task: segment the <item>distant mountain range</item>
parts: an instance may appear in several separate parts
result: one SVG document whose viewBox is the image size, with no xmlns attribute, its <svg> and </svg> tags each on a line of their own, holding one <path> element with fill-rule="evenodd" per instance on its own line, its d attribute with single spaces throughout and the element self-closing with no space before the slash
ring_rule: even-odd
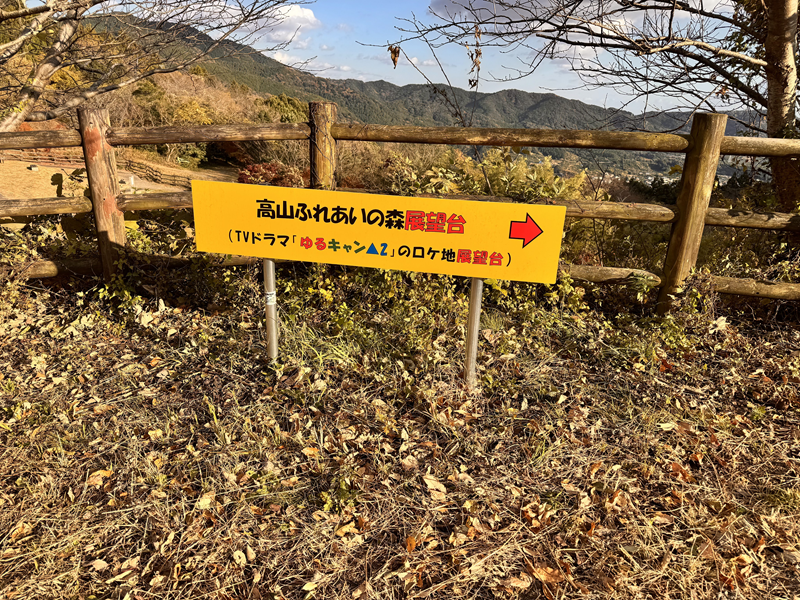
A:
<svg viewBox="0 0 800 600">
<path fill-rule="evenodd" d="M 213 53 L 214 61 L 202 64 L 208 72 L 226 82 L 236 81 L 261 94 L 285 94 L 303 101 L 333 101 L 339 106 L 339 120 L 389 125 L 451 126 L 459 124 L 446 104 L 426 85 L 411 85 L 399 86 L 383 81 L 363 81 L 351 79 L 331 79 L 314 75 L 283 64 L 248 47 L 229 42 L 224 48 Z M 636 115 L 627 111 L 602 107 L 564 98 L 552 93 L 534 93 L 511 89 L 490 93 L 484 93 L 444 87 L 471 120 L 471 127 L 488 127 L 563 129 L 599 129 L 621 131 L 643 130 L 688 132 L 691 115 L 679 112 Z M 544 148 L 539 151 L 556 159 L 577 159 L 577 164 L 592 168 L 600 163 L 611 170 L 621 174 L 663 173 L 682 160 L 682 156 L 653 153 L 634 153 L 614 150 L 596 151 Z M 737 125 L 732 119 L 728 125 L 728 135 L 737 134 Z"/>
<path fill-rule="evenodd" d="M 285 65 L 252 50 L 229 57 L 220 54 L 214 62 L 202 64 L 209 73 L 226 82 L 235 81 L 263 94 L 285 94 L 304 101 L 333 101 L 339 106 L 339 120 L 389 125 L 450 126 L 459 124 L 446 104 L 426 85 L 411 85 L 399 86 L 383 81 L 363 81 L 351 79 L 331 79 L 313 75 Z M 552 93 L 534 93 L 511 89 L 490 93 L 481 93 L 443 86 L 470 119 L 473 127 L 537 128 L 550 129 L 599 129 L 621 131 L 643 130 L 689 132 L 690 114 L 680 112 L 637 115 L 623 110 L 606 108 L 564 98 Z M 682 156 L 662 153 L 636 153 L 614 150 L 596 151 L 541 148 L 540 153 L 571 163 L 573 167 L 598 168 L 599 164 L 615 173 L 642 175 L 665 173 L 671 166 L 682 163 Z M 737 134 L 737 124 L 731 120 L 728 125 L 728 135 Z M 731 170 L 723 166 L 720 172 L 725 173 Z"/>
<path fill-rule="evenodd" d="M 363 81 L 351 79 L 329 79 L 295 69 L 256 52 L 231 57 L 221 57 L 203 67 L 224 81 L 237 81 L 260 93 L 285 94 L 305 101 L 326 100 L 338 103 L 340 118 L 361 122 L 392 125 L 459 125 L 443 101 L 432 93 L 430 86 L 422 84 L 399 86 L 383 81 Z M 536 93 L 513 90 L 483 93 L 443 86 L 476 127 L 508 127 L 562 129 L 613 129 L 617 130 L 646 129 L 652 131 L 665 131 L 681 127 L 686 117 L 680 113 L 652 115 L 645 119 L 630 112 L 596 106 L 564 98 L 552 93 Z"/>
</svg>

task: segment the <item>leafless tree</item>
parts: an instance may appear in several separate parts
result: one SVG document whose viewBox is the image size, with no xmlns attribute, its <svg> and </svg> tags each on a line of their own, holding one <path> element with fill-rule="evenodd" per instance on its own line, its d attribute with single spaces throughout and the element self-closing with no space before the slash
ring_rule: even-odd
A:
<svg viewBox="0 0 800 600">
<path fill-rule="evenodd" d="M 15 131 L 23 121 L 44 121 L 62 116 L 93 97 L 133 84 L 151 75 L 181 70 L 200 60 L 209 60 L 224 53 L 254 51 L 244 44 L 254 44 L 266 34 L 268 42 L 270 29 L 284 21 L 291 6 L 305 3 L 301 0 L 213 0 L 209 2 L 193 0 L 50 0 L 29 7 L 24 0 L 0 0 L 0 131 Z M 287 42 L 270 42 L 270 50 L 278 49 Z"/>
<path fill-rule="evenodd" d="M 483 48 L 495 46 L 519 59 L 509 66 L 512 79 L 530 75 L 547 59 L 566 61 L 588 86 L 609 87 L 635 98 L 671 97 L 671 105 L 691 110 L 725 111 L 754 133 L 777 137 L 798 136 L 797 100 L 798 0 L 432 0 L 429 20 L 407 19 L 404 40 L 422 38 L 434 46 L 469 43 L 477 27 L 481 30 Z M 795 159 L 772 160 L 773 177 L 781 205 L 788 209 L 800 206 L 800 170 Z"/>
</svg>

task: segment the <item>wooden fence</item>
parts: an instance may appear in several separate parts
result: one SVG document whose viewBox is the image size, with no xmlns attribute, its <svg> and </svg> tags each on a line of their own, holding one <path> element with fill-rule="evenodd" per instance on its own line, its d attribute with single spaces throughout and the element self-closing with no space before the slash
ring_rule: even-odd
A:
<svg viewBox="0 0 800 600">
<path fill-rule="evenodd" d="M 270 140 L 303 140 L 309 142 L 312 188 L 335 188 L 336 140 L 437 144 L 612 149 L 682 153 L 685 157 L 677 206 L 573 201 L 564 202 L 568 217 L 630 220 L 672 223 L 672 232 L 662 275 L 632 269 L 579 265 L 562 265 L 562 269 L 576 279 L 600 283 L 620 282 L 635 274 L 660 287 L 659 313 L 668 311 L 671 297 L 694 268 L 705 225 L 790 231 L 800 231 L 800 214 L 768 213 L 708 208 L 720 155 L 771 156 L 800 156 L 800 140 L 734 137 L 724 135 L 727 116 L 716 114 L 696 114 L 689 135 L 627 132 L 393 126 L 337 123 L 334 103 L 310 103 L 310 123 L 257 125 L 142 128 L 111 128 L 106 111 L 89 109 L 79 111 L 79 130 L 0 133 L 0 149 L 83 147 L 92 200 L 81 198 L 0 199 L 0 217 L 94 212 L 100 260 L 88 258 L 71 261 L 36 261 L 25 266 L 24 273 L 28 278 L 51 277 L 66 272 L 102 271 L 106 280 L 114 274 L 116 257 L 125 244 L 123 211 L 192 208 L 191 193 L 120 194 L 113 147 L 171 143 Z M 711 284 L 721 293 L 794 300 L 800 299 L 800 284 L 711 276 Z M 244 257 L 234 257 L 222 264 L 244 264 L 258 261 Z"/>
</svg>

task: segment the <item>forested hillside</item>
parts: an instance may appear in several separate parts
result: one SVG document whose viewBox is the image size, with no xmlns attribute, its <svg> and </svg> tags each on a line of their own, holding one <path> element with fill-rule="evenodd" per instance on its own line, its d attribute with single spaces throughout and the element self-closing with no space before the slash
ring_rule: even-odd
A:
<svg viewBox="0 0 800 600">
<path fill-rule="evenodd" d="M 614 108 L 605 108 L 561 97 L 553 93 L 535 93 L 512 89 L 491 93 L 476 92 L 442 86 L 464 117 L 463 122 L 431 87 L 423 84 L 400 86 L 384 81 L 339 80 L 316 76 L 282 64 L 253 50 L 235 58 L 221 57 L 203 67 L 224 82 L 242 84 L 261 94 L 286 95 L 305 101 L 327 100 L 338 104 L 340 119 L 388 125 L 451 126 L 465 124 L 477 127 L 675 131 L 688 132 L 692 115 L 684 113 L 664 113 L 640 115 Z M 558 160 L 565 159 L 578 168 L 605 169 L 622 174 L 642 176 L 652 173 L 665 173 L 674 165 L 680 162 L 679 157 L 661 154 L 649 155 L 616 151 L 570 151 L 550 147 L 541 152 Z M 730 119 L 728 127 L 729 136 L 737 133 L 736 122 Z M 720 173 L 727 173 L 731 170 L 723 164 Z"/>
<path fill-rule="evenodd" d="M 433 97 L 430 86 L 421 84 L 398 86 L 385 81 L 363 81 L 352 79 L 328 79 L 292 68 L 254 51 L 235 58 L 222 57 L 204 67 L 225 82 L 236 81 L 260 93 L 285 94 L 307 101 L 326 99 L 337 103 L 342 117 L 364 122 L 384 124 L 443 125 L 458 124 L 446 105 Z M 562 129 L 604 129 L 665 131 L 684 128 L 689 115 L 680 113 L 640 115 L 614 108 L 605 108 L 561 97 L 553 93 L 534 93 L 511 89 L 492 93 L 474 92 L 442 85 L 461 108 L 474 127 L 516 127 Z M 735 123 L 729 124 L 729 133 L 735 132 Z"/>
</svg>

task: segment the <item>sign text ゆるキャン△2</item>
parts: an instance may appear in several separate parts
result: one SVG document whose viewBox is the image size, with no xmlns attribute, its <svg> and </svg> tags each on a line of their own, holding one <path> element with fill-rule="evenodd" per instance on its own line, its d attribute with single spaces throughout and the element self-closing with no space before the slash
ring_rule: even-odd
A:
<svg viewBox="0 0 800 600">
<path fill-rule="evenodd" d="M 201 181 L 192 181 L 192 190 L 198 251 L 300 261 L 415 271 L 472 277 L 555 283 L 565 215 L 565 207 L 461 200 L 394 196 Z"/>
</svg>

